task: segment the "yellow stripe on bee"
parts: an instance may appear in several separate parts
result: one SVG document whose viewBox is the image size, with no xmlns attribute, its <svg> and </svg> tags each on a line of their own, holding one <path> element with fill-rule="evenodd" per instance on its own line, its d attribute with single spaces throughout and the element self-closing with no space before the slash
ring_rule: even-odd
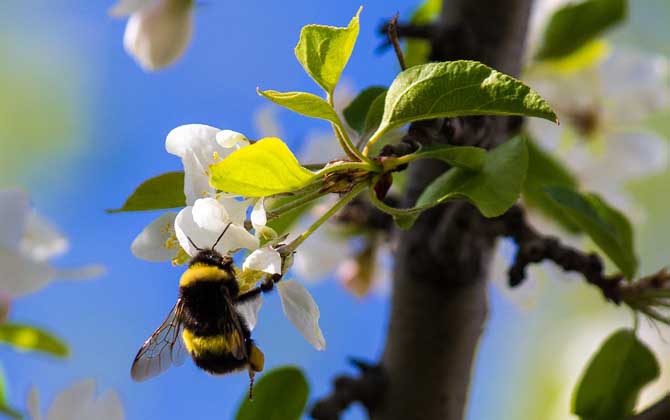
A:
<svg viewBox="0 0 670 420">
<path fill-rule="evenodd" d="M 231 275 L 226 271 L 214 266 L 201 264 L 197 264 L 188 268 L 182 275 L 180 279 L 180 287 L 184 287 L 192 284 L 198 281 L 224 281 L 232 279 Z"/>
<path fill-rule="evenodd" d="M 196 356 L 206 353 L 220 354 L 227 353 L 232 353 L 233 349 L 237 349 L 244 345 L 243 340 L 239 333 L 235 332 L 228 335 L 200 336 L 196 336 L 189 329 L 184 329 L 182 333 L 184 344 L 188 352 Z"/>
</svg>

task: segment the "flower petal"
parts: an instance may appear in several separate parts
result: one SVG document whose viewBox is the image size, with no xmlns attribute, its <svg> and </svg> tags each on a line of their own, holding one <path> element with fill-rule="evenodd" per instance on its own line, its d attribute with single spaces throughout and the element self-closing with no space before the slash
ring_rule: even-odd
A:
<svg viewBox="0 0 670 420">
<path fill-rule="evenodd" d="M 151 4 L 157 0 L 119 0 L 115 5 L 110 8 L 108 13 L 113 16 L 117 16 L 117 17 L 129 15 Z"/>
<path fill-rule="evenodd" d="M 219 145 L 224 148 L 237 148 L 249 145 L 248 139 L 242 134 L 238 132 L 230 130 L 223 130 L 216 134 L 216 140 Z"/>
<path fill-rule="evenodd" d="M 240 200 L 234 197 L 222 196 L 218 200 L 225 208 L 229 218 L 228 221 L 232 221 L 235 225 L 243 226 L 246 219 L 247 210 L 251 205 L 251 200 Z"/>
<path fill-rule="evenodd" d="M 213 198 L 204 198 L 196 200 L 192 208 L 193 221 L 202 229 L 221 232 L 225 229 L 226 225 L 230 222 L 230 218 L 226 209 L 220 202 Z"/>
<path fill-rule="evenodd" d="M 286 316 L 293 324 L 308 342 L 314 346 L 316 350 L 325 350 L 326 345 L 324 336 L 318 324 L 320 313 L 318 307 L 313 298 L 306 288 L 299 283 L 294 281 L 283 281 L 277 284 L 283 310 Z"/>
<path fill-rule="evenodd" d="M 124 412 L 122 404 L 118 394 L 114 391 L 106 391 L 95 403 L 94 413 L 91 419 L 102 420 L 124 420 Z"/>
<path fill-rule="evenodd" d="M 258 315 L 263 302 L 262 295 L 258 295 L 258 296 L 248 301 L 236 305 L 236 309 L 240 315 L 245 320 L 247 327 L 251 330 L 253 330 L 258 320 Z"/>
<path fill-rule="evenodd" d="M 52 267 L 46 263 L 32 260 L 15 251 L 0 247 L 0 291 L 12 298 L 20 297 L 37 291 L 44 287 L 56 277 L 57 271 Z"/>
<path fill-rule="evenodd" d="M 270 274 L 281 274 L 281 270 L 282 260 L 279 252 L 269 247 L 264 247 L 254 251 L 249 255 L 248 255 L 243 264 L 243 270 L 248 270 L 261 271 Z"/>
<path fill-rule="evenodd" d="M 0 247 L 4 247 L 14 249 L 18 246 L 23 235 L 26 223 L 26 218 L 30 211 L 28 195 L 23 191 L 16 189 L 0 190 Z"/>
<path fill-rule="evenodd" d="M 49 420 L 86 420 L 82 416 L 89 412 L 92 404 L 95 387 L 95 382 L 89 379 L 75 383 L 70 387 L 60 392 L 56 397 L 48 411 L 46 418 Z"/>
<path fill-rule="evenodd" d="M 581 154 L 576 150 L 572 153 L 570 165 L 574 167 L 580 176 L 590 189 L 597 190 L 601 188 L 608 189 L 614 186 L 620 187 L 623 182 L 646 176 L 666 169 L 668 164 L 668 146 L 666 140 L 651 132 L 612 132 L 607 135 L 604 146 L 604 151 L 599 155 L 584 150 Z"/>
<path fill-rule="evenodd" d="M 28 394 L 27 401 L 26 405 L 28 414 L 31 420 L 41 420 L 40 401 L 39 390 L 35 386 L 31 386 Z"/>
<path fill-rule="evenodd" d="M 131 250 L 134 256 L 147 261 L 156 262 L 169 261 L 174 258 L 179 248 L 175 233 L 174 224 L 177 212 L 166 212 L 147 226 L 134 240 L 131 245 Z"/>
<path fill-rule="evenodd" d="M 300 278 L 306 281 L 317 281 L 322 279 L 329 275 L 334 274 L 338 266 L 346 259 L 349 254 L 349 246 L 346 240 L 331 234 L 327 229 L 319 229 L 306 240 L 295 255 L 294 263 L 296 271 Z"/>
<path fill-rule="evenodd" d="M 267 216 L 266 211 L 264 207 L 264 201 L 261 197 L 254 205 L 250 217 L 254 229 L 258 229 L 261 227 L 266 225 L 267 221 Z"/>
<path fill-rule="evenodd" d="M 670 85 L 668 84 L 670 75 L 670 64 L 666 57 L 623 48 L 614 50 L 610 56 L 603 62 L 600 71 L 603 83 L 602 90 L 606 94 L 605 119 L 611 123 L 619 125 L 638 122 L 647 116 L 670 106 Z"/>
<path fill-rule="evenodd" d="M 23 254 L 37 261 L 43 261 L 64 254 L 67 250 L 69 246 L 67 239 L 60 233 L 56 227 L 33 210 L 27 215 L 25 230 L 20 245 L 20 249 Z"/>
<path fill-rule="evenodd" d="M 197 255 L 198 250 L 193 244 L 202 249 L 207 249 L 214 245 L 226 226 L 226 224 L 222 224 L 222 229 L 210 230 L 201 227 L 194 221 L 193 206 L 188 206 L 180 211 L 175 220 L 175 232 L 181 246 L 191 257 Z M 231 224 L 228 229 L 215 248 L 219 253 L 226 253 L 230 251 L 243 248 L 250 249 L 256 249 L 259 245 L 259 240 L 239 225 Z"/>
<path fill-rule="evenodd" d="M 184 190 L 187 200 L 187 205 L 193 205 L 196 199 L 208 196 L 214 196 L 216 192 L 209 184 L 209 166 L 219 159 L 223 159 L 237 148 L 227 148 L 220 146 L 216 139 L 221 130 L 217 128 L 201 124 L 190 124 L 177 127 L 170 132 L 166 139 L 166 151 L 181 158 L 185 173 L 185 181 Z"/>
<path fill-rule="evenodd" d="M 133 57 L 144 70 L 151 71 L 165 67 L 173 63 L 182 55 L 189 43 L 192 35 L 192 2 L 180 0 L 159 0 L 132 13 L 128 21 L 124 35 L 124 46 L 129 55 Z"/>
</svg>

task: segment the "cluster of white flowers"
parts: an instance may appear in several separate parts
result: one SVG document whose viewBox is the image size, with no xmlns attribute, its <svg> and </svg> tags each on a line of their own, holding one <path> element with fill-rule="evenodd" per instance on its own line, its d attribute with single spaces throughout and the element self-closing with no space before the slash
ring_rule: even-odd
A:
<svg viewBox="0 0 670 420">
<path fill-rule="evenodd" d="M 138 63 L 141 67 L 148 71 L 156 70 L 167 66 L 173 63 L 184 53 L 191 39 L 193 28 L 193 0 L 120 0 L 109 12 L 114 16 L 129 16 L 123 40 L 124 48 Z"/>
<path fill-rule="evenodd" d="M 132 243 L 131 250 L 136 257 L 149 261 L 164 261 L 175 260 L 182 251 L 193 258 L 201 249 L 208 249 L 215 245 L 215 251 L 224 254 L 232 254 L 243 249 L 251 251 L 246 257 L 237 278 L 245 284 L 259 280 L 263 275 L 285 274 L 287 269 L 282 263 L 282 258 L 271 242 L 261 247 L 264 239 L 276 237 L 275 233 L 267 225 L 267 216 L 262 200 L 246 200 L 218 192 L 209 185 L 209 166 L 241 148 L 249 145 L 250 141 L 242 134 L 205 125 L 193 124 L 177 127 L 168 134 L 166 141 L 166 151 L 181 158 L 185 174 L 184 191 L 186 198 L 185 207 L 177 213 L 165 213 L 145 228 Z M 319 311 L 314 299 L 304 287 L 290 280 L 283 280 L 277 285 L 285 314 L 308 341 L 320 350 L 325 348 L 325 341 L 318 325 Z M 216 243 L 225 228 L 225 235 Z"/>
<path fill-rule="evenodd" d="M 102 267 L 94 265 L 71 269 L 63 269 L 52 266 L 48 261 L 65 253 L 68 248 L 68 241 L 52 224 L 37 213 L 30 205 L 28 195 L 20 189 L 0 190 L 0 294 L 5 299 L 12 299 L 36 292 L 57 279 L 77 280 L 90 278 L 102 274 Z"/>
</svg>

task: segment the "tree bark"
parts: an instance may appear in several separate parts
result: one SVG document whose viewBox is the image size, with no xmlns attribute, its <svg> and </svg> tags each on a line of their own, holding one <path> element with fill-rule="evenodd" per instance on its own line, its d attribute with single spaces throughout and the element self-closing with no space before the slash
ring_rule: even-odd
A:
<svg viewBox="0 0 670 420">
<path fill-rule="evenodd" d="M 486 276 L 495 239 L 485 228 L 485 222 L 476 209 L 468 204 L 460 202 L 425 212 L 411 229 L 398 234 L 398 247 L 393 284 L 391 315 L 382 363 L 386 373 L 387 387 L 382 402 L 370 413 L 373 419 L 460 420 L 464 418 L 473 363 L 477 347 L 487 316 Z M 531 0 L 445 0 L 440 24 L 435 27 L 432 36 L 432 60 L 439 61 L 462 59 L 478 60 L 508 74 L 518 75 L 521 68 Z M 507 118 L 481 118 L 459 119 L 459 143 L 491 147 L 507 140 L 510 124 Z M 411 166 L 405 203 L 411 206 L 428 183 L 444 172 L 446 167 L 440 162 L 422 160 Z M 440 141 L 440 134 L 445 132 L 443 121 L 414 124 L 410 130 L 418 141 L 425 143 Z M 454 127 L 450 125 L 450 136 L 454 138 Z"/>
</svg>

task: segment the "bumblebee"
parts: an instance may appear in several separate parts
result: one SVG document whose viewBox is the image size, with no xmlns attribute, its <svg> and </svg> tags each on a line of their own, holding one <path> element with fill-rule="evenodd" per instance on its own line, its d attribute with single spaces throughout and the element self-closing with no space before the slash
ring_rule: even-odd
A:
<svg viewBox="0 0 670 420">
<path fill-rule="evenodd" d="M 222 255 L 214 249 L 227 230 L 229 224 L 209 250 L 196 247 L 198 254 L 189 262 L 189 266 L 180 279 L 178 300 L 168 316 L 158 329 L 143 344 L 134 360 L 131 370 L 131 377 L 136 381 L 143 381 L 158 375 L 173 365 L 182 365 L 188 353 L 198 367 L 211 374 L 219 375 L 247 369 L 250 379 L 250 399 L 254 374 L 263 370 L 264 355 L 251 338 L 250 330 L 255 322 L 255 312 L 250 316 L 246 316 L 254 306 L 254 300 L 260 299 L 260 293 L 270 291 L 277 279 L 268 279 L 260 285 L 241 294 L 230 255 Z"/>
</svg>

